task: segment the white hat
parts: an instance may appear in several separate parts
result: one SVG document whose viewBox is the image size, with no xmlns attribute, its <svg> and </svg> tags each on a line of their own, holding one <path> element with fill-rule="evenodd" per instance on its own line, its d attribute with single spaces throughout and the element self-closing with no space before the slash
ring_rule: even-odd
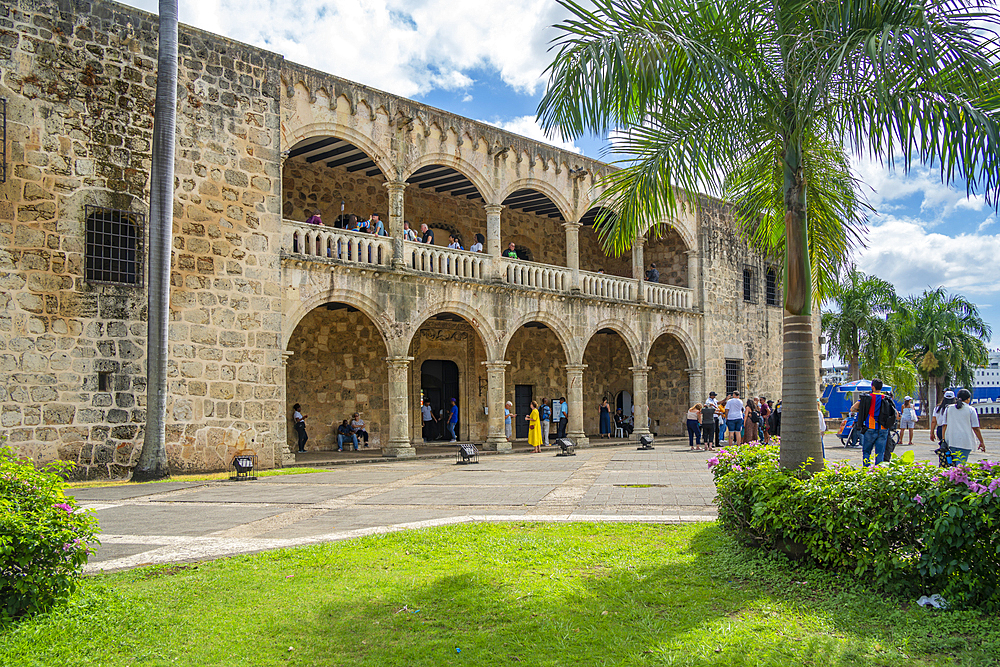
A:
<svg viewBox="0 0 1000 667">
<path fill-rule="evenodd" d="M 955 398 L 955 394 L 952 390 L 947 390 L 944 394 L 944 398 L 948 399 L 952 399 Z"/>
<path fill-rule="evenodd" d="M 908 401 L 913 400 L 912 396 L 907 395 L 907 396 L 904 397 L 904 401 Z"/>
</svg>

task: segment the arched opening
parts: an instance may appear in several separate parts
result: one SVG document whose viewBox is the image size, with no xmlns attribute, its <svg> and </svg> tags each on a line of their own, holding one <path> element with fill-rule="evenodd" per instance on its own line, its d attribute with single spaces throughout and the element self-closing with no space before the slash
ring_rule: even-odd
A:
<svg viewBox="0 0 1000 667">
<path fill-rule="evenodd" d="M 615 406 L 619 393 L 633 390 L 633 381 L 631 368 L 634 364 L 629 349 L 621 334 L 609 328 L 599 329 L 589 341 L 584 354 L 583 362 L 587 367 L 584 372 L 583 410 L 584 431 L 592 438 L 600 436 L 600 407 L 602 400 L 606 398 L 610 406 Z"/>
<path fill-rule="evenodd" d="M 421 167 L 407 178 L 408 186 L 404 193 L 405 200 L 404 204 L 405 218 L 419 238 L 421 225 L 426 224 L 434 235 L 434 245 L 445 246 L 449 245 L 449 235 L 455 236 L 463 250 L 469 250 L 476 241 L 476 233 L 486 235 L 486 212 L 484 208 L 485 197 L 465 174 L 449 166 L 430 164 Z"/>
<path fill-rule="evenodd" d="M 648 269 L 651 264 L 655 263 L 659 276 L 659 283 L 682 287 L 689 287 L 689 280 L 688 259 L 686 253 L 688 248 L 682 237 L 673 227 L 663 225 L 660 231 L 661 236 L 657 238 L 653 231 L 647 234 L 644 250 L 644 269 Z"/>
<path fill-rule="evenodd" d="M 690 395 L 688 369 L 689 362 L 680 341 L 673 334 L 663 334 L 653 343 L 648 356 L 647 364 L 650 368 L 647 381 L 650 430 L 661 435 L 683 435 L 686 431 L 685 413 L 689 407 Z"/>
<path fill-rule="evenodd" d="M 408 354 L 412 358 L 409 393 L 411 403 L 410 414 L 414 416 L 411 426 L 412 440 L 419 443 L 426 438 L 431 442 L 442 440 L 447 432 L 446 426 L 451 416 L 451 399 L 457 399 L 458 415 L 456 434 L 458 441 L 485 441 L 488 429 L 485 407 L 487 403 L 486 372 L 483 362 L 487 361 L 487 354 L 479 333 L 462 316 L 449 312 L 442 312 L 434 315 L 421 324 L 412 338 Z M 421 408 L 424 400 L 429 400 L 434 421 L 426 428 Z"/>
<path fill-rule="evenodd" d="M 620 257 L 612 257 L 605 254 L 601 246 L 600 240 L 594 226 L 599 215 L 604 209 L 598 205 L 588 210 L 581 219 L 582 226 L 579 233 L 580 263 L 580 270 L 598 273 L 602 271 L 606 274 L 629 278 L 632 278 L 631 257 L 627 252 Z"/>
<path fill-rule="evenodd" d="M 558 266 L 566 266 L 565 231 L 562 227 L 565 218 L 555 203 L 545 194 L 535 189 L 523 188 L 515 191 L 506 197 L 502 203 L 505 208 L 501 214 L 501 249 L 506 250 L 511 242 L 515 242 L 515 249 L 519 259 Z"/>
<path fill-rule="evenodd" d="M 388 441 L 388 388 L 387 349 L 378 328 L 365 313 L 346 303 L 332 302 L 314 309 L 301 320 L 290 337 L 287 349 L 291 353 L 286 364 L 286 392 L 287 414 L 291 416 L 291 407 L 296 403 L 301 404 L 303 414 L 307 415 L 308 451 L 336 450 L 336 429 L 344 419 L 350 420 L 355 412 L 365 424 L 370 448 L 379 448 Z M 289 424 L 290 444 L 295 445 L 294 435 Z"/>
<path fill-rule="evenodd" d="M 290 149 L 282 171 L 283 216 L 290 221 L 305 222 L 317 211 L 326 227 L 348 228 L 348 220 L 366 220 L 373 214 L 378 214 L 383 223 L 387 225 L 388 205 L 388 193 L 383 184 L 385 177 L 370 155 L 347 140 L 329 136 L 317 136 L 299 141 Z"/>
<path fill-rule="evenodd" d="M 540 322 L 532 321 L 521 326 L 512 336 L 506 349 L 505 360 L 509 362 L 506 375 L 505 399 L 514 402 L 515 417 L 512 421 L 515 438 L 525 440 L 528 436 L 528 424 L 524 419 L 530 412 L 530 401 L 537 401 L 541 413 L 544 398 L 551 405 L 552 399 L 566 396 L 566 356 L 561 342 L 552 329 Z M 555 438 L 555 428 L 550 433 L 550 441 Z"/>
</svg>

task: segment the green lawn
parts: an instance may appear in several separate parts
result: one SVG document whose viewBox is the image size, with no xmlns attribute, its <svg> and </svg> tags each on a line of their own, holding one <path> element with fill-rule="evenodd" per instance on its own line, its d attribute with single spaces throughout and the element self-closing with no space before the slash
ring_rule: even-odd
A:
<svg viewBox="0 0 1000 667">
<path fill-rule="evenodd" d="M 1000 621 L 969 612 L 935 612 L 864 591 L 847 576 L 838 578 L 732 545 L 715 525 L 514 524 L 456 526 L 401 533 L 186 566 L 142 569 L 91 578 L 65 610 L 0 631 L 0 664 L 5 665 L 503 665 L 938 665 L 991 665 L 1000 663 Z"/>
</svg>

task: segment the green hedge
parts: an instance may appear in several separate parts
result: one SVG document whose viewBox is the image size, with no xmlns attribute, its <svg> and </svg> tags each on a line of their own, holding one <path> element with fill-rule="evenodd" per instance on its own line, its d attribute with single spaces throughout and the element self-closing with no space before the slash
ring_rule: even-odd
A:
<svg viewBox="0 0 1000 667">
<path fill-rule="evenodd" d="M 715 478 L 720 525 L 728 532 L 745 540 L 807 558 L 827 568 L 852 573 L 879 587 L 910 595 L 940 593 L 952 607 L 974 606 L 993 611 L 1000 610 L 1000 476 L 1000 463 L 980 462 L 946 470 L 925 462 L 912 463 L 897 459 L 882 465 L 858 469 L 846 462 L 827 462 L 825 469 L 814 474 L 778 468 L 778 447 L 753 443 L 723 450 L 708 462 Z"/>
<path fill-rule="evenodd" d="M 0 447 L 0 625 L 30 614 L 45 612 L 76 589 L 90 552 L 89 544 L 96 543 L 97 520 L 92 513 L 79 510 L 72 499 L 62 493 L 64 482 L 62 475 L 68 464 L 58 462 L 37 470 L 32 461 L 19 459 L 9 448 Z"/>
</svg>

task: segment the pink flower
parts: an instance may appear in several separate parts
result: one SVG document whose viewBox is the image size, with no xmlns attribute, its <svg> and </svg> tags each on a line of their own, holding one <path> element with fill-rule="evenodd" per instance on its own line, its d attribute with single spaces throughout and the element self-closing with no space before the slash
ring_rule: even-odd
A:
<svg viewBox="0 0 1000 667">
<path fill-rule="evenodd" d="M 742 467 L 738 465 L 734 465 L 732 469 L 735 471 L 740 472 L 744 471 Z"/>
<path fill-rule="evenodd" d="M 71 505 L 64 503 L 54 505 L 55 509 L 56 508 L 64 510 L 68 514 L 73 514 L 73 508 Z"/>
<path fill-rule="evenodd" d="M 913 501 L 920 505 L 924 505 L 924 500 L 919 494 L 915 496 L 914 495 Z"/>
<path fill-rule="evenodd" d="M 718 457 L 711 457 L 707 462 L 708 468 L 711 469 L 718 465 L 719 461 Z"/>
</svg>

